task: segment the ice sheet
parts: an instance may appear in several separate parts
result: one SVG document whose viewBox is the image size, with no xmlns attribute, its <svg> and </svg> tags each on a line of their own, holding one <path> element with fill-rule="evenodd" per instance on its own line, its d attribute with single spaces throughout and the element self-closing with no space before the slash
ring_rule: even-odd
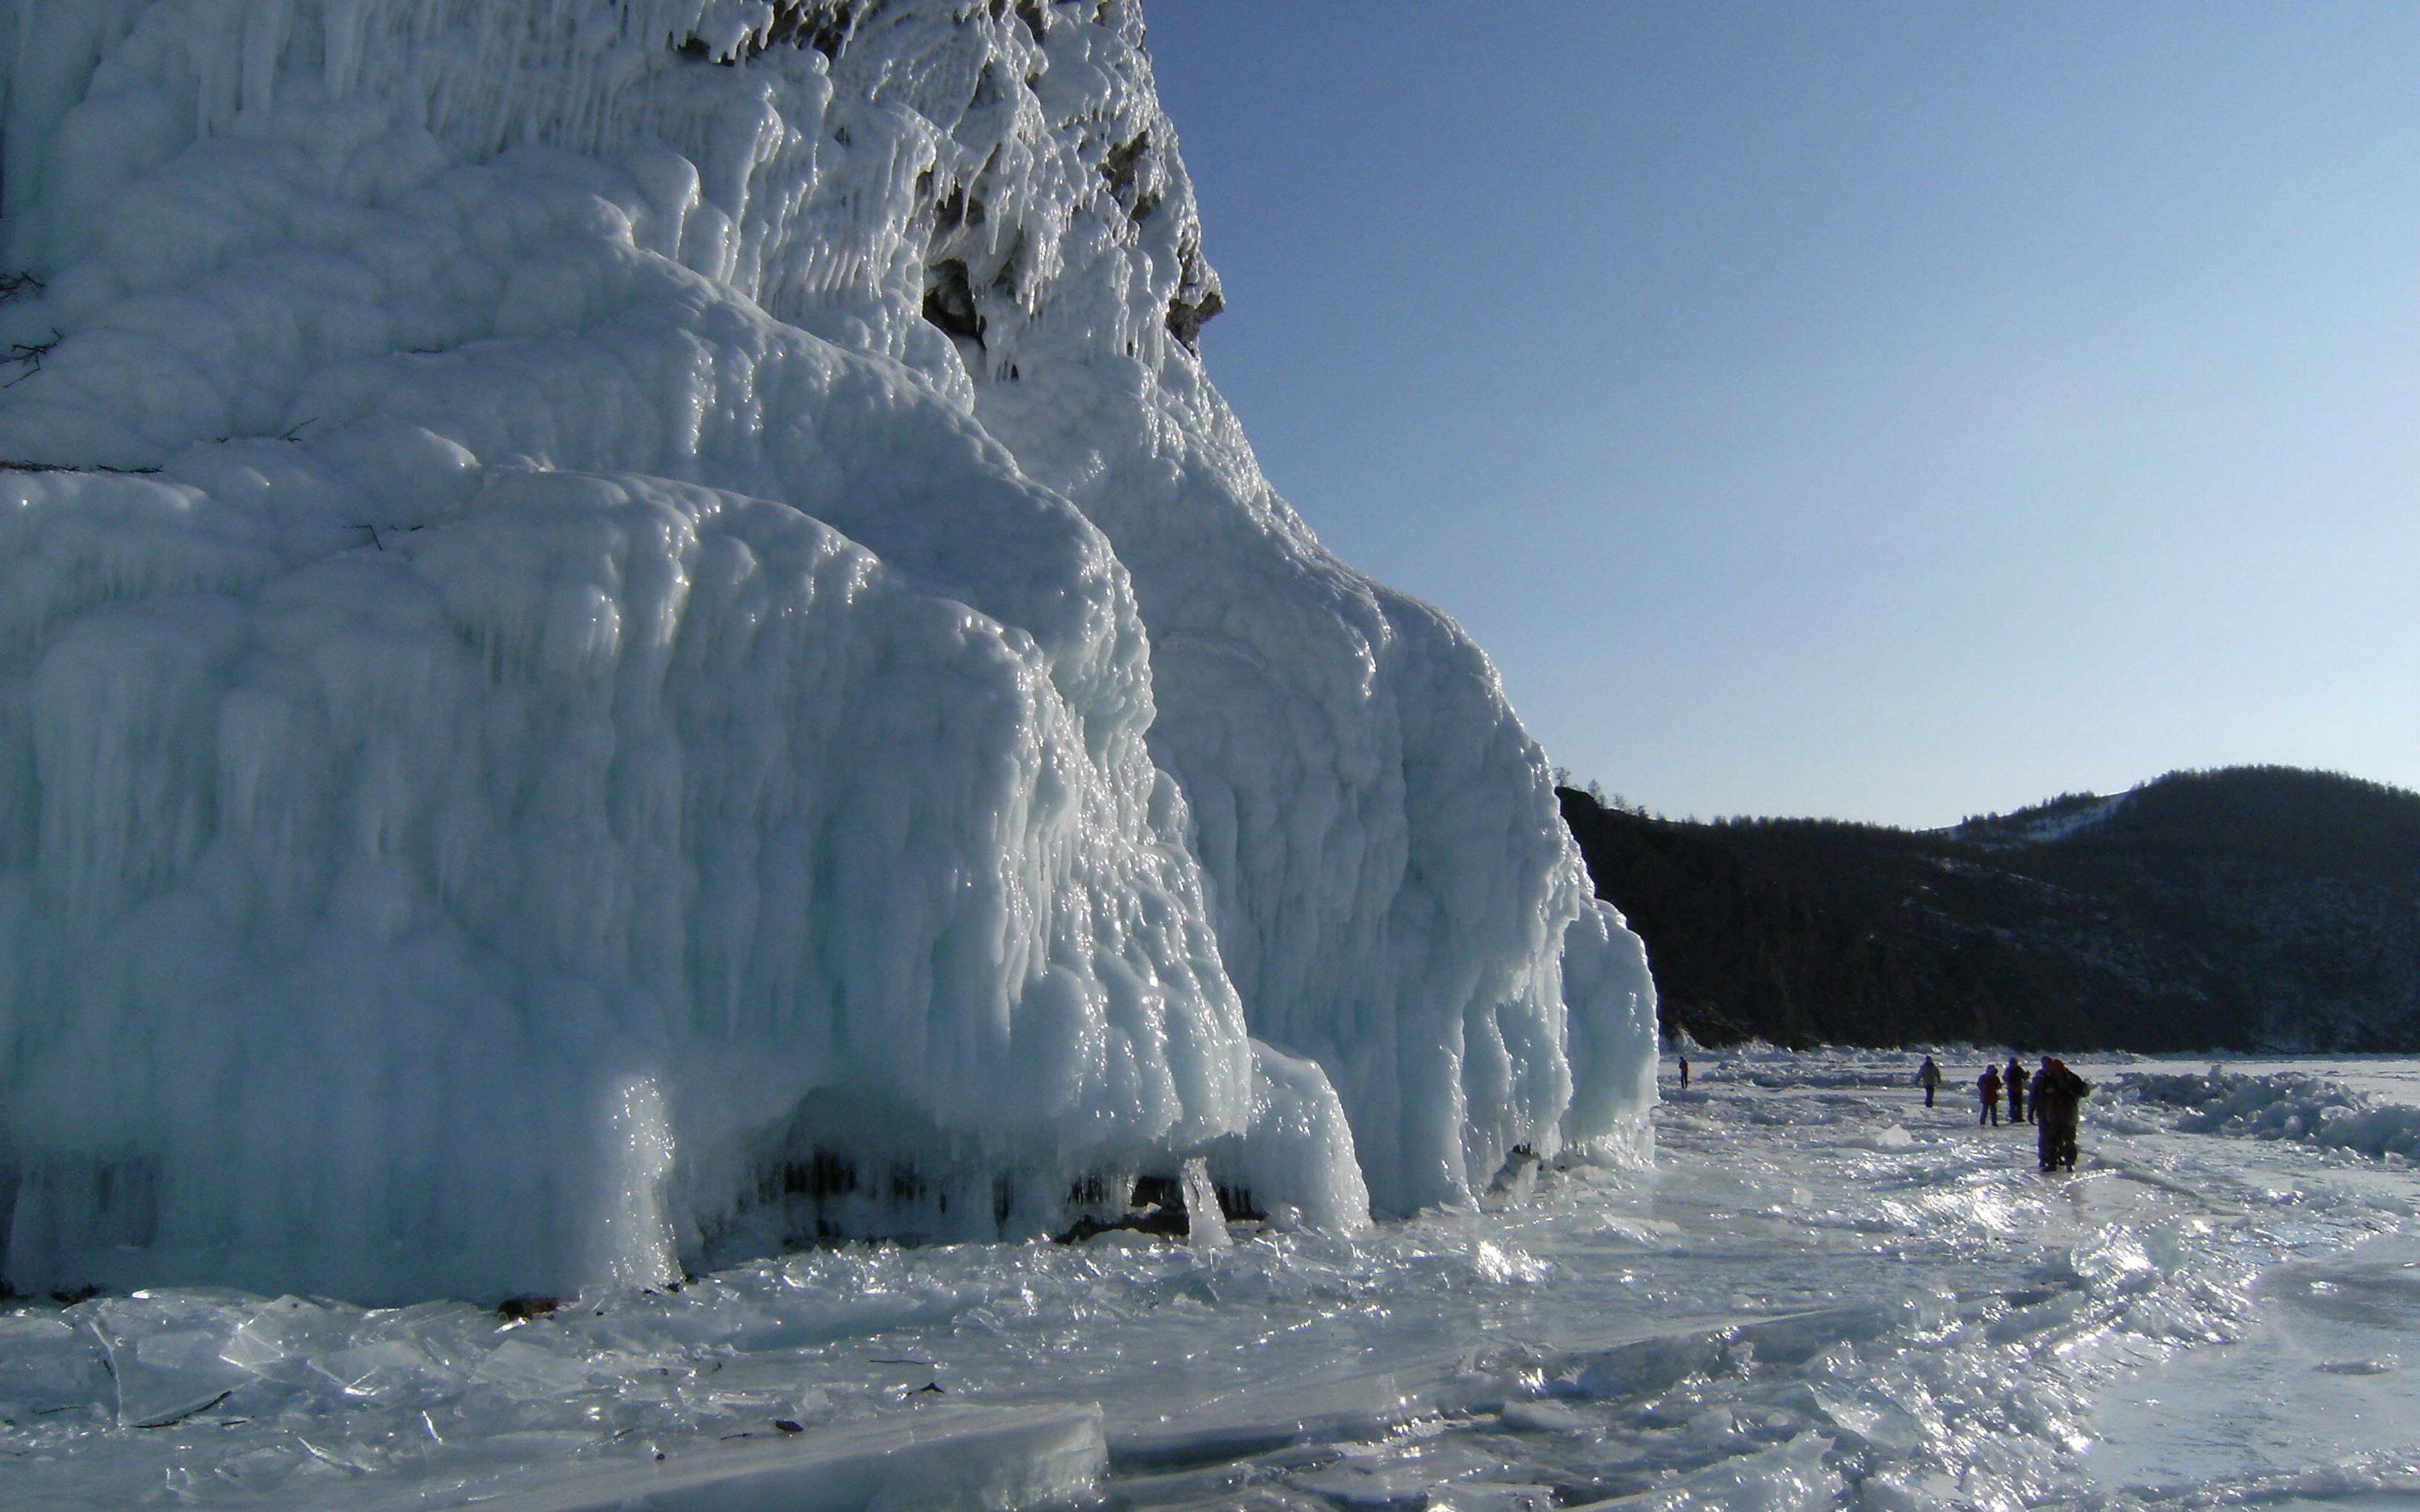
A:
<svg viewBox="0 0 2420 1512">
<path fill-rule="evenodd" d="M 1123 1506 L 1434 1504 L 1537 1509 L 1648 1496 L 1647 1506 L 2180 1507 L 2295 1497 L 2322 1505 L 2410 1492 L 2420 1440 L 2410 1387 L 2415 1189 L 2408 1167 L 2343 1150 L 2187 1127 L 2185 1110 L 2116 1090 L 2127 1079 L 2202 1068 L 2075 1060 L 2093 1083 L 2077 1173 L 2042 1177 L 2026 1130 L 1979 1129 L 1962 1100 L 1925 1110 L 1907 1054 L 1696 1056 L 1691 1095 L 1662 1106 L 1654 1169 L 1542 1171 L 1530 1192 L 1342 1236 L 1239 1224 L 1223 1250 L 1118 1229 L 1078 1244 L 838 1245 L 730 1269 L 670 1292 L 606 1288 L 525 1323 L 457 1303 L 372 1312 L 303 1299 L 195 1291 L 22 1306 L 0 1320 L 0 1501 L 44 1507 L 193 1500 L 232 1506 L 374 1504 L 395 1491 L 611 1478 L 730 1449 L 777 1458 L 894 1431 L 906 1414 L 986 1406 L 1044 1461 L 1084 1436 L 1053 1437 L 1099 1402 L 1106 1492 Z M 2361 1075 L 2392 1082 L 2420 1064 L 2370 1062 Z"/>
<path fill-rule="evenodd" d="M 712 1447 L 567 1479 L 527 1473 L 473 1488 L 480 1507 L 501 1512 L 908 1512 L 921 1508 L 1009 1509 L 1087 1500 L 1096 1491 L 1107 1463 L 1097 1406 L 1032 1412 L 931 1407 L 866 1425 L 776 1434 L 777 1441 Z M 394 1505 L 429 1505 L 425 1487 Z"/>
</svg>

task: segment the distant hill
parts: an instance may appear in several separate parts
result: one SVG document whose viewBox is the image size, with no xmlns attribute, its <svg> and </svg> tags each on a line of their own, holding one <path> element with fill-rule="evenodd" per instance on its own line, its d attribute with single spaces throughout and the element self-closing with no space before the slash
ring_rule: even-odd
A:
<svg viewBox="0 0 2420 1512">
<path fill-rule="evenodd" d="M 1714 1044 L 1757 1036 L 1784 1044 L 1963 1041 L 2022 1047 L 2420 1051 L 2420 794 L 2332 774 L 2275 766 L 2173 773 L 2118 795 L 2074 795 L 1928 833 L 1820 820 L 1670 821 L 1607 806 L 1568 787 L 1559 795 L 1600 894 L 1620 907 L 1647 943 L 1667 1028 Z"/>
</svg>

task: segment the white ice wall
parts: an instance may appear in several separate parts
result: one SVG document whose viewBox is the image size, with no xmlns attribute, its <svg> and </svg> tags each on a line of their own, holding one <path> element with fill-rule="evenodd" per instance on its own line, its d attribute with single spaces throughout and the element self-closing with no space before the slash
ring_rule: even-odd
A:
<svg viewBox="0 0 2420 1512">
<path fill-rule="evenodd" d="M 1130 0 L 997 6 L 653 0 L 16 0 L 0 8 L 8 55 L 0 270 L 32 276 L 1 307 L 0 637 L 0 1272 L 21 1285 L 201 1280 L 379 1297 L 643 1280 L 822 1228 L 986 1237 L 1045 1231 L 1124 1180 L 1197 1151 L 1280 1217 L 1333 1225 L 1468 1194 L 1512 1151 L 1634 1142 L 1652 1089 L 1652 995 L 1634 937 L 1590 901 L 1539 758 L 1458 626 L 1335 563 L 1266 484 L 1186 339 L 1218 299 Z"/>
</svg>

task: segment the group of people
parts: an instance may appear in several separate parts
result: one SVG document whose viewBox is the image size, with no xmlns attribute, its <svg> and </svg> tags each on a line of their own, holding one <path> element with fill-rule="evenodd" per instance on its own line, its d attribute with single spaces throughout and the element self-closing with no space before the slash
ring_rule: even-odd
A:
<svg viewBox="0 0 2420 1512">
<path fill-rule="evenodd" d="M 2013 1054 L 2004 1069 L 1988 1064 L 1976 1082 L 1981 1103 L 1978 1125 L 1998 1126 L 2002 1095 L 2005 1088 L 2010 1124 L 2030 1123 L 2037 1127 L 2040 1168 L 2046 1172 L 2061 1168 L 2072 1171 L 2077 1156 L 2077 1135 L 2082 1103 L 2091 1086 L 2055 1057 L 2043 1056 L 2039 1071 L 2030 1074 Z M 1916 1073 L 1929 1108 L 1933 1105 L 1943 1073 L 1929 1054 Z"/>
</svg>

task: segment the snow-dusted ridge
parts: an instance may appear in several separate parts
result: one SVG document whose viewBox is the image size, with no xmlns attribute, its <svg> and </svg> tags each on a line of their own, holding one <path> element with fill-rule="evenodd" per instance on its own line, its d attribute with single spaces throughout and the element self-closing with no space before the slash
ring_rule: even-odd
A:
<svg viewBox="0 0 2420 1512">
<path fill-rule="evenodd" d="M 2072 795 L 2005 815 L 1974 817 L 1934 832 L 1993 849 L 2009 849 L 2054 843 L 2096 830 L 2117 816 L 2135 796 L 2134 791 L 2110 795 Z"/>
<path fill-rule="evenodd" d="M 1516 1154 L 1643 1149 L 1654 1014 L 1639 943 L 1588 894 L 1540 757 L 1457 625 L 1336 563 L 1267 484 L 1190 346 L 1220 299 L 1130 0 L 999 6 L 879 0 L 9 0 L 0 270 L 17 276 L 0 316 L 0 1272 L 20 1287 L 215 1282 L 378 1300 L 648 1282 L 823 1232 L 1002 1238 L 1050 1232 L 1193 1153 L 1275 1219 L 1333 1227 L 1467 1196 Z"/>
</svg>

